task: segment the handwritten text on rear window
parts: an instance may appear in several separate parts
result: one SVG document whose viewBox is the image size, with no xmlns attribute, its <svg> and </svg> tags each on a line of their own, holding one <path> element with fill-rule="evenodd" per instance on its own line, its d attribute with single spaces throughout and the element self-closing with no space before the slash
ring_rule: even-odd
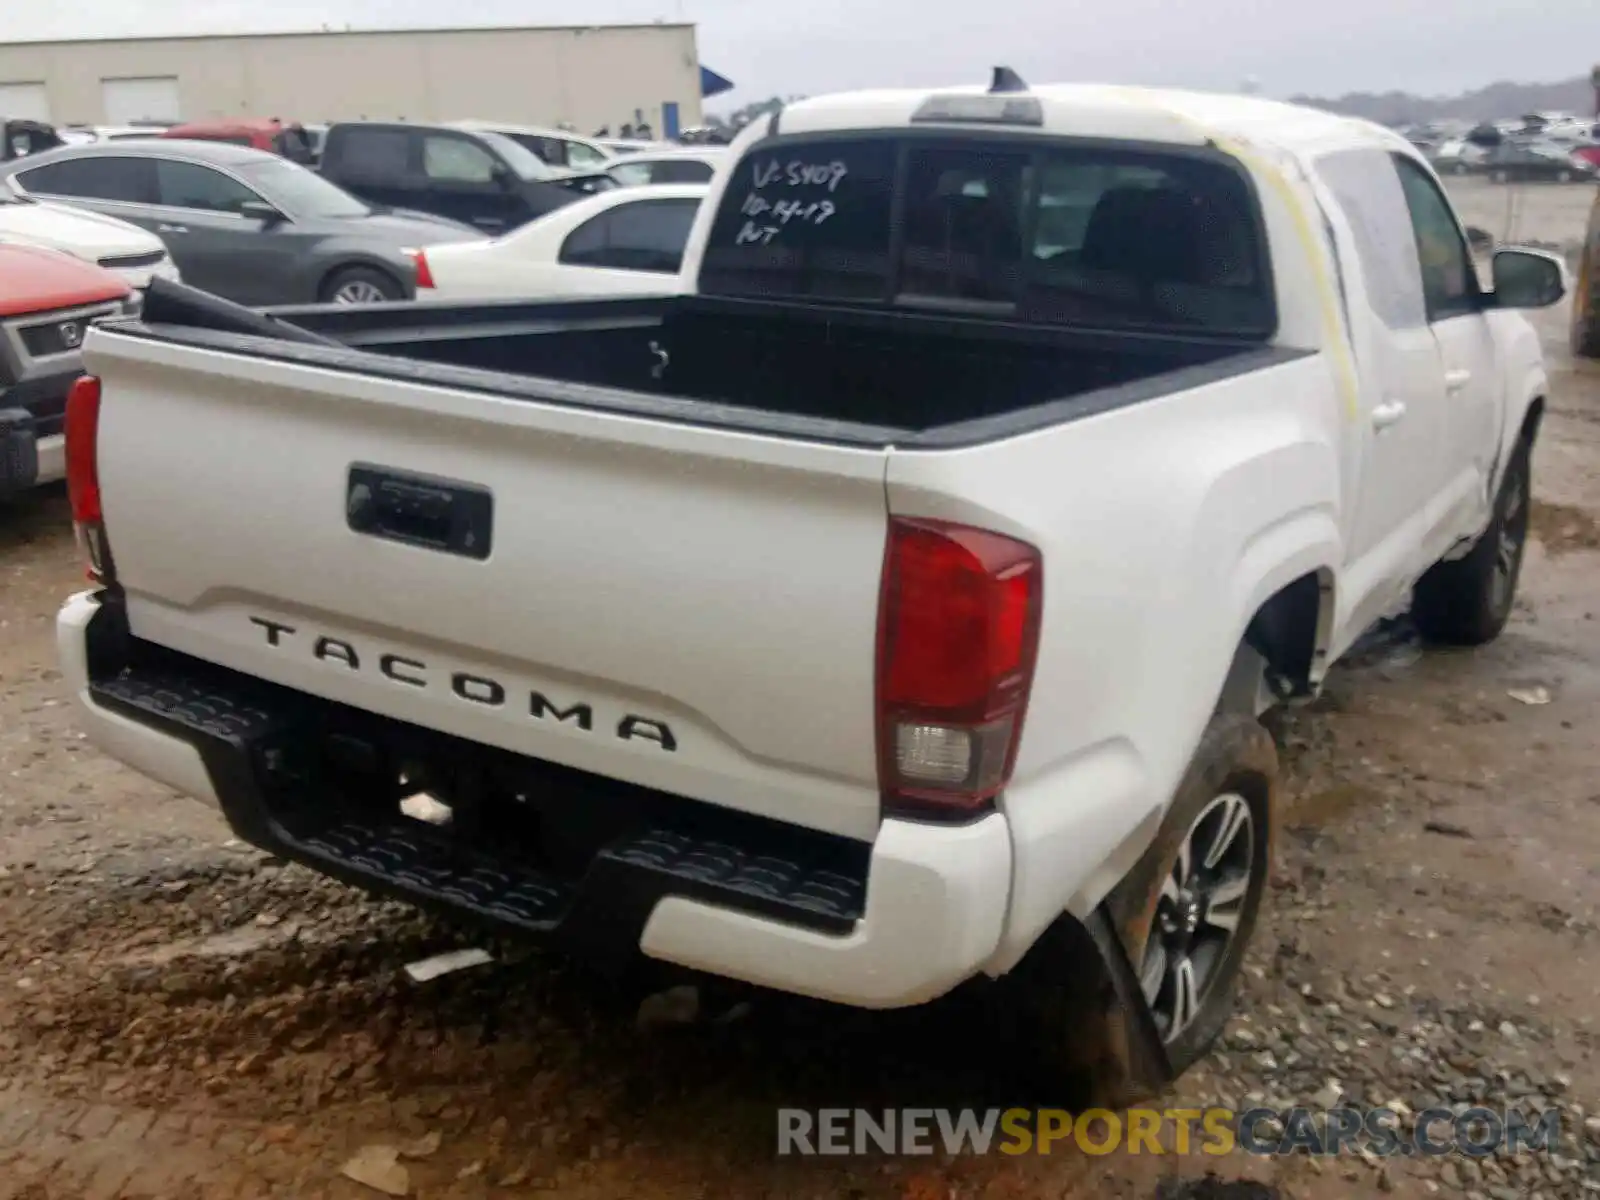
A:
<svg viewBox="0 0 1600 1200">
<path fill-rule="evenodd" d="M 739 210 L 747 218 L 735 238 L 735 245 L 769 244 L 790 224 L 821 225 L 838 211 L 833 200 L 815 195 L 818 190 L 830 195 L 835 193 L 850 172 L 843 161 L 817 162 L 794 160 L 786 163 L 774 159 L 752 166 L 752 186 Z M 801 196 L 775 195 L 794 189 L 802 189 Z"/>
</svg>

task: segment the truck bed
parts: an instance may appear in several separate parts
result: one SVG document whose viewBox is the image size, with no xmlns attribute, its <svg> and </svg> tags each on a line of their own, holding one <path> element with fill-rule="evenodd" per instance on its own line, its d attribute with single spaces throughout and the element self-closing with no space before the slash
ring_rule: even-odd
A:
<svg viewBox="0 0 1600 1200">
<path fill-rule="evenodd" d="M 1205 450 L 1197 430 L 1258 428 L 1299 400 L 1318 404 L 1315 380 L 1290 351 L 1022 329 L 942 318 L 658 300 L 479 306 L 404 305 L 257 313 L 181 288 L 154 288 L 139 320 L 95 324 L 85 342 L 84 363 L 103 388 L 95 453 L 105 540 L 132 640 L 384 720 L 403 746 L 417 729 L 656 792 L 861 842 L 875 839 L 881 818 L 877 683 L 886 541 L 896 517 L 961 521 L 1036 542 L 1030 518 L 1042 494 L 1055 504 L 1121 472 L 1120 453 L 1163 436 L 1166 456 Z M 1058 569 L 1094 579 L 1093 556 Z"/>
<path fill-rule="evenodd" d="M 269 310 L 268 319 L 303 335 L 283 341 L 257 315 L 216 304 L 202 321 L 185 307 L 191 302 L 175 290 L 147 305 L 143 325 L 124 324 L 126 332 L 406 380 L 492 391 L 500 395 L 855 444 L 959 444 L 1012 434 L 1209 383 L 1293 357 L 1293 353 L 1250 342 L 1022 326 L 945 315 L 695 297 L 494 303 L 292 307 Z"/>
</svg>

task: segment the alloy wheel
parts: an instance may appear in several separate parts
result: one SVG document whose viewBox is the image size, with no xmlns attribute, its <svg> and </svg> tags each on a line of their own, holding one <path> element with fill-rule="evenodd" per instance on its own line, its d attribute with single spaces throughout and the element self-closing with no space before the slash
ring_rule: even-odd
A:
<svg viewBox="0 0 1600 1200">
<path fill-rule="evenodd" d="M 366 280 L 352 280 L 339 287 L 335 292 L 333 298 L 335 303 L 347 305 L 381 303 L 388 298 L 380 287 Z"/>
<path fill-rule="evenodd" d="M 1251 889 L 1251 873 L 1255 858 L 1255 823 L 1249 803 L 1235 792 L 1214 797 L 1188 828 L 1172 868 L 1163 882 L 1140 973 L 1142 988 L 1164 1042 L 1170 1043 L 1183 1034 L 1198 1017 L 1237 934 Z"/>
<path fill-rule="evenodd" d="M 1503 611 L 1510 602 L 1526 540 L 1528 520 L 1526 474 L 1516 462 L 1510 468 L 1513 473 L 1506 483 L 1507 489 L 1503 512 L 1495 530 L 1495 555 L 1491 579 L 1491 600 L 1496 612 Z"/>
</svg>

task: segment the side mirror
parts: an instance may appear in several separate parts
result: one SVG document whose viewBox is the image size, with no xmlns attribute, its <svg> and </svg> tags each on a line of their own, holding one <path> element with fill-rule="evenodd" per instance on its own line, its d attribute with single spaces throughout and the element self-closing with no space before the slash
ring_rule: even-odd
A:
<svg viewBox="0 0 1600 1200">
<path fill-rule="evenodd" d="M 262 200 L 247 200 L 240 204 L 239 211 L 241 216 L 251 219 L 259 220 L 269 225 L 280 222 L 286 219 L 283 213 L 271 204 Z"/>
<path fill-rule="evenodd" d="M 514 192 L 518 190 L 518 178 L 512 170 L 502 162 L 496 161 L 491 169 L 491 177 L 495 185 L 501 190 L 507 192 Z"/>
<path fill-rule="evenodd" d="M 1496 307 L 1508 309 L 1529 309 L 1549 307 L 1559 302 L 1568 292 L 1566 263 L 1560 256 L 1540 251 L 1521 249 L 1501 249 L 1494 252 L 1492 271 Z"/>
</svg>

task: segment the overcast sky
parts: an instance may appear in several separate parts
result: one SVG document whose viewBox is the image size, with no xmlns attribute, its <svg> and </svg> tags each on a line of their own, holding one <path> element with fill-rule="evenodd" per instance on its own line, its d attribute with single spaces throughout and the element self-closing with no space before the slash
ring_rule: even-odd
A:
<svg viewBox="0 0 1600 1200">
<path fill-rule="evenodd" d="M 471 24 L 557 24 L 690 19 L 698 24 L 701 61 L 740 85 L 715 108 L 776 94 L 811 93 L 861 86 L 979 81 L 996 62 L 1012 65 L 1033 82 L 1091 80 L 1233 89 L 1249 76 L 1269 95 L 1399 89 L 1423 94 L 1452 93 L 1503 79 L 1540 83 L 1587 73 L 1600 56 L 1600 0 L 1245 0 L 788 0 L 479 0 L 451 5 L 432 0 L 59 0 L 46 5 L 1 0 L 0 38 L 155 35 L 183 32 L 258 32 L 350 24 L 357 28 L 432 26 Z"/>
</svg>

